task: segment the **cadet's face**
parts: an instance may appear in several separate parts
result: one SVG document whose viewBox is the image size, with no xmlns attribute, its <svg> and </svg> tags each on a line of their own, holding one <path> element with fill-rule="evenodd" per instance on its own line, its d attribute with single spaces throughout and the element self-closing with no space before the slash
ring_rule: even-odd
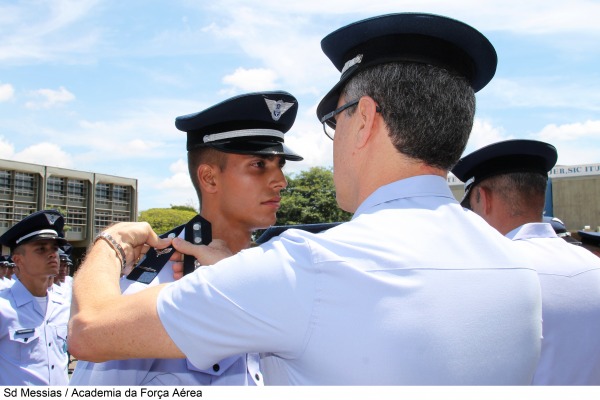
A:
<svg viewBox="0 0 600 400">
<path fill-rule="evenodd" d="M 1 266 L 0 269 L 0 279 L 4 278 L 7 275 L 8 267 Z"/>
<path fill-rule="evenodd" d="M 288 185 L 282 170 L 286 160 L 280 156 L 271 156 L 267 157 L 252 155 L 228 154 L 227 164 L 224 170 L 219 173 L 220 210 L 223 216 L 228 219 L 229 224 L 238 225 L 240 229 L 252 231 L 257 229 L 264 228 L 274 224 L 276 220 L 276 213 L 280 206 L 280 192 Z"/>
<path fill-rule="evenodd" d="M 61 260 L 60 262 L 59 269 L 57 277 L 58 281 L 63 282 L 65 282 L 65 279 L 68 272 L 68 266 L 66 260 L 64 261 Z"/>
<path fill-rule="evenodd" d="M 58 244 L 53 240 L 38 240 L 20 245 L 21 251 L 15 253 L 13 259 L 19 268 L 20 274 L 20 279 L 28 277 L 47 277 L 57 275 L 59 267 Z"/>
</svg>

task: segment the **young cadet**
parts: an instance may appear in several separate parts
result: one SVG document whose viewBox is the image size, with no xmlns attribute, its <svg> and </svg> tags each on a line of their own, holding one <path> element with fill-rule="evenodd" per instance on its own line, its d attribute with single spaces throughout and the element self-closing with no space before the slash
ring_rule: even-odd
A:
<svg viewBox="0 0 600 400">
<path fill-rule="evenodd" d="M 543 333 L 541 357 L 533 381 L 534 385 L 600 385 L 600 289 L 600 259 L 585 249 L 567 242 L 557 235 L 551 224 L 542 222 L 548 173 L 555 165 L 557 158 L 556 149 L 550 144 L 533 140 L 508 140 L 484 147 L 464 157 L 453 169 L 453 173 L 466 184 L 463 204 L 479 215 L 502 234 L 513 240 L 514 244 L 523 250 L 532 266 L 537 270 L 542 288 Z"/>
<path fill-rule="evenodd" d="M 0 290 L 6 287 L 11 286 L 13 282 L 11 278 L 12 274 L 12 269 L 10 257 L 7 255 L 2 255 L 0 258 Z"/>
<path fill-rule="evenodd" d="M 10 248 L 13 261 L 16 265 L 18 279 L 8 288 L 0 291 L 0 372 L 0 385 L 68 385 L 67 328 L 70 309 L 70 304 L 64 297 L 59 287 L 49 292 L 48 287 L 49 278 L 58 274 L 59 262 L 58 256 L 59 246 L 66 244 L 63 234 L 64 219 L 57 210 L 42 210 L 29 215 L 13 226 L 0 237 L 0 244 Z"/>
<path fill-rule="evenodd" d="M 466 212 L 454 198 L 446 182 L 447 171 L 459 160 L 471 131 L 475 107 L 474 92 L 484 87 L 494 74 L 497 60 L 494 48 L 482 34 L 464 23 L 438 15 L 407 13 L 380 16 L 345 26 L 324 38 L 321 46 L 343 76 L 319 104 L 317 114 L 333 141 L 334 177 L 337 201 L 344 210 L 355 213 L 352 220 L 318 234 L 292 229 L 258 247 L 247 249 L 210 266 L 201 268 L 170 285 L 149 289 L 128 298 L 118 296 L 117 284 L 121 262 L 108 244 L 95 245 L 77 277 L 70 339 L 73 351 L 81 358 L 132 357 L 186 357 L 195 365 L 204 369 L 219 359 L 242 352 L 261 352 L 266 384 L 343 385 L 475 385 L 526 384 L 531 381 L 539 356 L 541 332 L 540 286 L 535 271 L 524 264 L 510 242 L 473 213 Z M 206 246 L 190 244 L 178 239 L 159 239 L 146 224 L 122 223 L 105 230 L 123 250 L 129 264 L 143 251 L 142 243 L 161 249 L 171 242 L 181 253 L 192 253 L 204 266 L 230 255 L 219 242 Z M 114 318 L 135 307 L 135 318 Z M 101 291 L 88 294 L 101 281 Z"/>
<path fill-rule="evenodd" d="M 275 223 L 280 201 L 280 191 L 288 185 L 282 171 L 286 160 L 298 161 L 303 159 L 284 145 L 284 135 L 293 125 L 298 109 L 297 100 L 287 92 L 276 91 L 246 94 L 229 99 L 201 112 L 176 118 L 176 127 L 187 133 L 188 162 L 190 177 L 197 192 L 201 208 L 200 214 L 187 224 L 169 232 L 180 236 L 192 235 L 191 241 L 199 243 L 203 240 L 197 234 L 224 240 L 231 251 L 235 253 L 250 246 L 252 232 L 260 228 L 265 228 Z M 263 385 L 263 379 L 259 369 L 258 355 L 239 352 L 215 361 L 209 366 L 198 368 L 185 359 L 140 359 L 113 361 L 98 364 L 79 361 L 71 381 L 71 385 Z M 138 267 L 120 282 L 123 294 L 131 294 L 150 286 L 172 281 L 173 272 L 169 254 L 157 255 L 146 255 L 155 260 L 162 258 L 162 264 Z M 162 268 L 158 274 L 149 272 L 149 267 L 155 269 Z M 197 308 L 192 302 L 188 307 Z"/>
</svg>

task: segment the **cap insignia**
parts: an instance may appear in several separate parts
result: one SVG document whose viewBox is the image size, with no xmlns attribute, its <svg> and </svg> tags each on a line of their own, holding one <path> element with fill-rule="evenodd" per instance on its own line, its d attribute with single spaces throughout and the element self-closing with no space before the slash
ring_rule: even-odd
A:
<svg viewBox="0 0 600 400">
<path fill-rule="evenodd" d="M 54 224 L 59 217 L 58 215 L 54 214 L 49 214 L 47 213 L 43 215 L 45 215 L 50 225 L 54 225 Z"/>
<path fill-rule="evenodd" d="M 363 54 L 358 54 L 358 55 L 351 59 L 346 62 L 341 72 L 342 75 L 350 68 L 355 65 L 358 64 L 360 64 L 363 58 Z"/>
<path fill-rule="evenodd" d="M 265 101 L 269 110 L 270 110 L 273 121 L 278 121 L 283 114 L 295 104 L 293 103 L 288 103 L 281 100 L 273 100 L 265 98 Z"/>
</svg>

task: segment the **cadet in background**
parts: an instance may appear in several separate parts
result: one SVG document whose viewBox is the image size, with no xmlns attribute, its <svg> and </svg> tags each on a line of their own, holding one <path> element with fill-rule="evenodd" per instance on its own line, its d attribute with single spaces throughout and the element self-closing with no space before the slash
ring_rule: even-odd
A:
<svg viewBox="0 0 600 400">
<path fill-rule="evenodd" d="M 0 381 L 0 385 L 68 385 L 67 327 L 70 309 L 70 303 L 64 296 L 59 286 L 49 290 L 48 285 L 50 278 L 58 274 L 59 264 L 58 247 L 66 244 L 63 231 L 64 221 L 63 216 L 56 210 L 42 210 L 29 215 L 5 232 L 0 238 L 0 244 L 10 248 L 12 258 L 16 266 L 18 278 L 11 287 L 0 291 Z"/>
</svg>

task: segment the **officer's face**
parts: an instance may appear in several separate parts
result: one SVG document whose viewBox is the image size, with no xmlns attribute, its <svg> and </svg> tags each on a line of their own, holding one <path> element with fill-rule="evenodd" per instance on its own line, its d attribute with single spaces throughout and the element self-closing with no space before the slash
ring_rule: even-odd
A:
<svg viewBox="0 0 600 400">
<path fill-rule="evenodd" d="M 229 220 L 229 224 L 236 224 L 241 229 L 251 231 L 273 225 L 276 220 L 276 213 L 280 206 L 280 192 L 288 185 L 282 170 L 286 160 L 280 156 L 267 156 L 228 154 L 225 168 L 217 173 L 216 180 L 218 195 L 218 208 L 221 214 Z"/>
<path fill-rule="evenodd" d="M 5 277 L 7 275 L 8 267 L 1 266 L 0 269 L 0 279 Z"/>
<path fill-rule="evenodd" d="M 28 277 L 37 278 L 53 276 L 58 274 L 59 265 L 58 246 L 55 240 L 40 240 L 29 242 L 19 246 L 18 250 L 14 253 L 13 259 L 19 268 L 19 279 L 25 279 Z"/>
<path fill-rule="evenodd" d="M 351 174 L 349 158 L 351 153 L 351 124 L 352 116 L 347 115 L 347 111 L 343 111 L 336 116 L 336 133 L 334 137 L 333 156 L 334 173 L 333 175 L 336 192 L 336 199 L 340 208 L 346 211 L 354 212 L 356 208 L 352 200 L 354 198 L 351 184 L 354 180 L 353 175 Z M 347 99 L 341 96 L 337 105 L 338 108 L 347 102 Z"/>
</svg>

